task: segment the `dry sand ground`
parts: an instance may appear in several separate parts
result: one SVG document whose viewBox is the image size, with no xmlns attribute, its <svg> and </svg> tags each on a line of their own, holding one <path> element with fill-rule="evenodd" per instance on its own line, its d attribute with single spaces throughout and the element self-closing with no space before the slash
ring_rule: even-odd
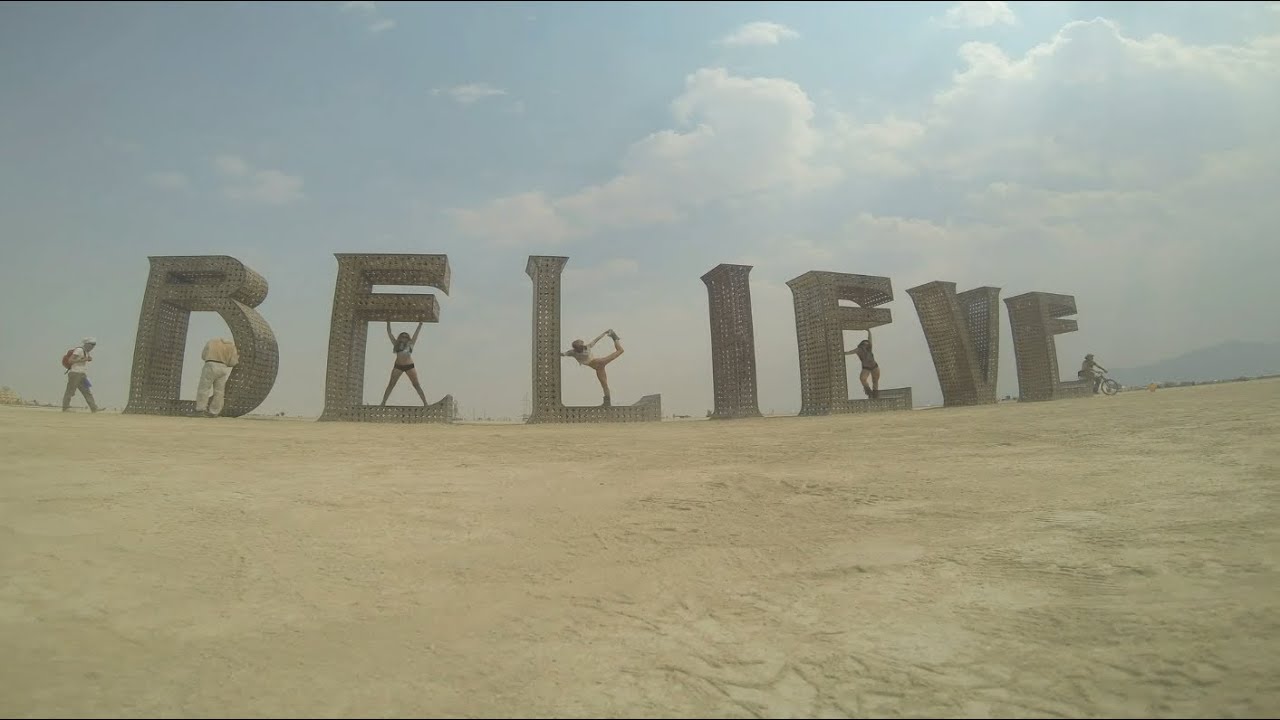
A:
<svg viewBox="0 0 1280 720">
<path fill-rule="evenodd" d="M 1049 403 L 849 417 L 615 426 L 401 427 L 244 420 L 193 420 L 0 409 L 0 643 L 0 712 L 6 715 L 361 716 L 1096 716 L 1269 716 L 1280 710 L 1280 506 L 1280 382 L 1266 381 Z"/>
</svg>

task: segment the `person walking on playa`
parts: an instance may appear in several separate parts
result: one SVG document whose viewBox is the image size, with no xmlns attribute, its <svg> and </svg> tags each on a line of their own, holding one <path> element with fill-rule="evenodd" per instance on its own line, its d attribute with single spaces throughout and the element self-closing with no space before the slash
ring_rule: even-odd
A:
<svg viewBox="0 0 1280 720">
<path fill-rule="evenodd" d="M 867 338 L 860 342 L 857 347 L 844 353 L 846 355 L 857 355 L 861 362 L 860 381 L 868 398 L 874 399 L 878 398 L 878 385 L 881 372 L 873 353 L 871 329 L 867 329 Z M 872 384 L 868 386 L 868 378 L 871 379 Z"/>
<path fill-rule="evenodd" d="M 209 417 L 218 417 L 223 409 L 225 386 L 232 371 L 239 361 L 238 351 L 233 340 L 224 338 L 213 338 L 206 343 L 201 356 L 204 363 L 199 381 L 195 405 L 196 416 Z"/>
<path fill-rule="evenodd" d="M 611 406 L 611 397 L 605 367 L 624 353 L 618 335 L 610 328 L 589 343 L 579 339 L 574 340 L 571 345 L 571 349 L 562 353 L 562 357 L 572 357 L 582 366 L 589 367 L 595 371 L 603 392 L 603 406 L 607 407 Z M 606 336 L 611 337 L 615 348 L 614 352 L 606 356 L 599 358 L 592 357 L 591 350 L 598 342 Z"/>
<path fill-rule="evenodd" d="M 69 411 L 71 399 L 77 391 L 81 393 L 93 414 L 99 411 L 91 390 L 91 384 L 87 376 L 87 363 L 92 361 L 91 352 L 96 345 L 96 340 L 91 337 L 84 337 L 80 345 L 68 350 L 63 356 L 62 363 L 66 371 L 66 386 L 62 403 L 63 412 Z"/>
<path fill-rule="evenodd" d="M 393 336 L 391 324 L 388 320 L 386 324 L 386 332 L 392 344 L 392 348 L 395 356 L 389 382 L 380 406 L 386 406 L 391 393 L 402 374 L 407 375 L 420 398 L 424 407 L 428 405 L 424 391 L 421 386 L 412 355 L 413 350 L 423 326 L 420 321 L 412 337 L 406 331 Z"/>
</svg>

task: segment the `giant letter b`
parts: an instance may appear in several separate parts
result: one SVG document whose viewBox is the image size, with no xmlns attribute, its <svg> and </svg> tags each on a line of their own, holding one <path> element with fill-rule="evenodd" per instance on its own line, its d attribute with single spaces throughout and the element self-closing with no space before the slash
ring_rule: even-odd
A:
<svg viewBox="0 0 1280 720">
<path fill-rule="evenodd" d="M 185 415 L 194 412 L 194 402 L 180 399 L 183 364 L 191 311 L 216 311 L 229 327 L 241 360 L 227 380 L 223 416 L 243 416 L 258 407 L 271 391 L 278 371 L 278 347 L 270 326 L 254 308 L 264 302 L 269 288 L 264 278 L 230 256 L 150 256 L 151 267 L 138 324 L 129 399 L 124 413 L 164 415 Z"/>
</svg>

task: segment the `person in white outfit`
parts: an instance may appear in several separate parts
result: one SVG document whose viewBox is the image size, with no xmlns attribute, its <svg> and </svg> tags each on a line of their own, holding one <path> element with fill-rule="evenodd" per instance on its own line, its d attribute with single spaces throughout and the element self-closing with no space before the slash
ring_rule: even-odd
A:
<svg viewBox="0 0 1280 720">
<path fill-rule="evenodd" d="M 87 377 L 87 363 L 92 361 L 91 352 L 96 345 L 96 340 L 91 337 L 82 338 L 82 343 L 78 346 L 69 350 L 64 358 L 67 381 L 62 404 L 63 413 L 69 411 L 71 400 L 77 391 L 81 393 L 93 414 L 99 411 L 90 388 L 91 384 Z"/>
<path fill-rule="evenodd" d="M 207 342 L 202 352 L 203 367 L 199 383 L 195 405 L 197 414 L 206 417 L 218 417 L 223 409 L 225 385 L 233 369 L 239 362 L 238 351 L 233 341 L 225 338 L 214 338 Z"/>
</svg>

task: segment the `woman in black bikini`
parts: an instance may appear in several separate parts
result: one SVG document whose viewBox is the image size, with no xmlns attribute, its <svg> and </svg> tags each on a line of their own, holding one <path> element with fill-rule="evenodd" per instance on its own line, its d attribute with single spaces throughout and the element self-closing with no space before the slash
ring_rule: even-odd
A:
<svg viewBox="0 0 1280 720">
<path fill-rule="evenodd" d="M 860 342 L 856 348 L 845 352 L 846 356 L 852 354 L 857 355 L 861 362 L 860 381 L 868 398 L 874 399 L 878 398 L 878 385 L 880 377 L 880 369 L 873 353 L 871 332 L 868 328 L 866 339 Z M 872 381 L 872 386 L 868 386 L 868 376 Z"/>
<path fill-rule="evenodd" d="M 386 406 L 389 397 L 401 374 L 407 375 L 422 401 L 424 408 L 428 404 L 423 390 L 420 385 L 412 357 L 412 352 L 424 323 L 419 323 L 415 332 L 411 337 L 407 332 L 402 332 L 397 336 L 393 335 L 391 325 L 388 320 L 386 327 L 388 337 L 391 341 L 396 358 L 392 369 L 389 383 L 382 399 L 381 406 Z"/>
</svg>

